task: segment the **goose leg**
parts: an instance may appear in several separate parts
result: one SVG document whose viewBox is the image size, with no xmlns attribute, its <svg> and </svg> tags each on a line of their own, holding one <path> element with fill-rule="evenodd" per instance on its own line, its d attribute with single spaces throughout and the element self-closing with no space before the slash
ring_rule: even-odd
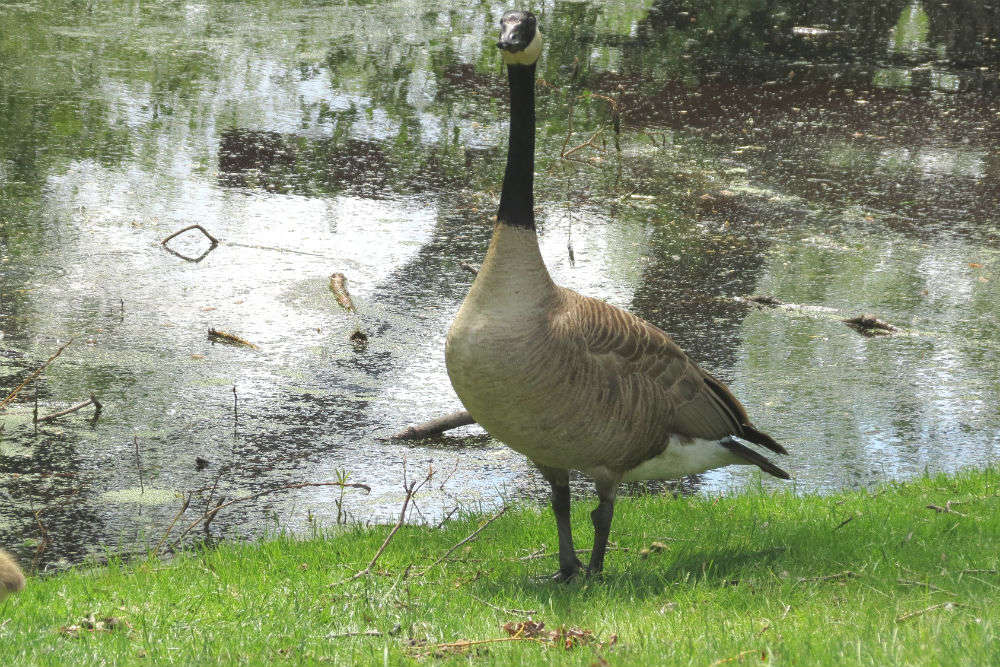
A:
<svg viewBox="0 0 1000 667">
<path fill-rule="evenodd" d="M 556 469 L 539 467 L 544 477 L 549 481 L 551 488 L 551 501 L 556 520 L 559 544 L 559 570 L 553 578 L 557 581 L 567 581 L 573 578 L 583 567 L 575 552 L 570 523 L 570 492 L 568 471 Z"/>
<path fill-rule="evenodd" d="M 587 568 L 588 574 L 596 574 L 602 571 L 613 516 L 614 504 L 618 482 L 597 481 L 596 485 L 599 501 L 597 508 L 590 514 L 595 530 L 594 542 L 590 562 Z"/>
</svg>

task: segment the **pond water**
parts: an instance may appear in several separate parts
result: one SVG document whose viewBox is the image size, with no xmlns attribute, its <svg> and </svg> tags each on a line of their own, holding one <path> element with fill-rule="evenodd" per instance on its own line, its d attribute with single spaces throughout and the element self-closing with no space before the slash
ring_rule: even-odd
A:
<svg viewBox="0 0 1000 667">
<path fill-rule="evenodd" d="M 74 341 L 0 412 L 0 542 L 37 566 L 157 545 L 189 494 L 192 502 L 165 543 L 214 503 L 281 486 L 349 477 L 372 491 L 308 485 L 227 507 L 209 526 L 212 536 L 251 536 L 276 526 L 306 532 L 314 522 L 393 520 L 403 496 L 402 482 L 436 470 L 409 519 L 436 523 L 456 507 L 490 510 L 511 499 L 544 498 L 546 488 L 527 463 L 472 425 L 418 445 L 385 439 L 405 426 L 460 409 L 443 367 L 443 337 L 473 278 L 461 265 L 482 261 L 498 196 L 506 139 L 505 80 L 494 44 L 502 4 L 449 2 L 221 2 L 60 0 L 0 5 L 0 400 L 65 343 Z M 830 10 L 794 2 L 618 2 L 534 2 L 548 45 L 539 67 L 537 205 L 543 253 L 557 282 L 628 309 L 665 329 L 702 365 L 728 382 L 761 427 L 787 446 L 794 483 L 761 480 L 768 487 L 822 492 L 995 462 L 1000 452 L 1000 42 L 1000 10 L 985 3 L 845 2 Z M 737 467 L 686 480 L 686 489 L 717 494 L 759 481 L 757 473 Z M 869 312 L 899 328 L 892 336 L 864 337 L 840 320 Z M 345 273 L 358 313 L 341 311 L 327 286 L 332 272 Z M 104 408 L 95 422 L 92 407 L 37 426 L 32 418 L 69 407 L 94 393 Z M 210 327 L 250 340 L 257 349 L 210 340 Z M 160 245 L 170 233 L 196 223 L 221 242 L 214 246 L 197 229 Z M 766 294 L 784 303 L 768 307 L 745 299 Z"/>
</svg>

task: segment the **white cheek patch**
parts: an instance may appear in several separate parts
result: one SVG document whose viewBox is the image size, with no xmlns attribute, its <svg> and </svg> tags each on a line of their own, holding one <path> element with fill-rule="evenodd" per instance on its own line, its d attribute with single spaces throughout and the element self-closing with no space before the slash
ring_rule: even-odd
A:
<svg viewBox="0 0 1000 667">
<path fill-rule="evenodd" d="M 541 32 L 537 27 L 534 38 L 524 50 L 514 53 L 504 50 L 502 52 L 503 60 L 505 64 L 530 65 L 535 63 L 539 58 L 542 48 L 542 39 Z"/>
</svg>

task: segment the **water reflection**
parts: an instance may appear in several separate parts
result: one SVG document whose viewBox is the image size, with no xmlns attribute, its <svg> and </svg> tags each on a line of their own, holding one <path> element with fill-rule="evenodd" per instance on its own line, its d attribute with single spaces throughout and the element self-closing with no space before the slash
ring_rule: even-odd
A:
<svg viewBox="0 0 1000 667">
<path fill-rule="evenodd" d="M 345 494 L 345 509 L 357 520 L 381 520 L 398 510 L 404 461 L 410 476 L 434 466 L 441 476 L 414 519 L 434 520 L 457 506 L 491 508 L 502 498 L 542 497 L 546 491 L 524 460 L 470 427 L 445 439 L 415 446 L 380 440 L 404 425 L 458 409 L 443 367 L 443 335 L 471 280 L 460 262 L 478 262 L 485 248 L 503 163 L 506 89 L 491 38 L 502 6 L 404 3 L 328 6 L 261 3 L 8 5 L 0 8 L 0 364 L 0 394 L 6 395 L 71 335 L 77 341 L 0 415 L 0 543 L 39 563 L 157 542 L 180 505 L 178 494 L 196 489 L 194 509 L 279 484 L 332 479 L 341 470 L 373 486 L 373 495 Z M 663 0 L 639 3 L 549 2 L 537 7 L 550 45 L 540 67 L 538 197 L 543 252 L 558 282 L 629 308 L 670 332 L 699 362 L 731 383 L 761 425 L 789 446 L 799 490 L 824 490 L 993 461 L 999 450 L 997 292 L 1000 152 L 997 56 L 1000 12 L 984 3 L 837 3 L 685 3 Z M 257 535 L 274 517 L 294 529 L 337 520 L 336 489 L 314 487 L 231 508 L 212 523 L 214 534 Z M 160 239 L 191 224 L 201 224 L 222 242 L 195 265 L 163 251 Z M 34 428 L 32 410 L 66 407 L 96 390 L 106 407 L 95 426 L 79 415 Z M 837 318 L 872 311 L 903 330 L 890 338 L 862 339 Z M 754 474 L 726 469 L 687 483 L 710 493 L 745 484 Z M 334 304 L 326 282 L 335 270 L 345 273 L 360 314 L 346 315 Z M 258 344 L 258 351 L 212 343 L 205 335 L 212 326 Z M 761 308 L 735 297 L 767 293 L 801 308 Z M 206 243 L 196 235 L 176 238 L 176 249 L 198 256 Z M 367 349 L 355 349 L 348 338 L 358 327 L 370 336 Z"/>
</svg>

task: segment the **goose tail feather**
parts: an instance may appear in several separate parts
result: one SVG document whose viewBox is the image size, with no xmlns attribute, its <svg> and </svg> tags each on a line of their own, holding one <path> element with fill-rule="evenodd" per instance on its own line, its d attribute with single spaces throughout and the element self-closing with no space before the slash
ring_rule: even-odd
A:
<svg viewBox="0 0 1000 667">
<path fill-rule="evenodd" d="M 787 455 L 788 451 L 781 445 L 768 435 L 758 430 L 750 424 L 742 424 L 742 433 L 738 436 L 750 442 L 764 447 L 774 452 Z"/>
<path fill-rule="evenodd" d="M 725 438 L 718 443 L 729 450 L 748 463 L 758 466 L 762 470 L 776 477 L 783 479 L 790 479 L 790 475 L 785 471 L 776 465 L 764 456 L 731 438 Z"/>
</svg>

